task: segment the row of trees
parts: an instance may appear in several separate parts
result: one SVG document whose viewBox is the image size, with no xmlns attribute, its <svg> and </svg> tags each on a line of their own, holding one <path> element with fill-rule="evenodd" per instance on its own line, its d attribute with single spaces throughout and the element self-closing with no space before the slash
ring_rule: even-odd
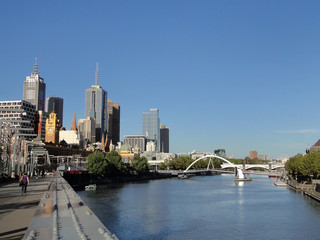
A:
<svg viewBox="0 0 320 240">
<path fill-rule="evenodd" d="M 320 151 L 311 151 L 310 153 L 303 156 L 302 154 L 298 154 L 295 156 L 290 158 L 286 163 L 285 168 L 290 174 L 295 175 L 309 176 L 315 178 L 319 178 L 320 176 Z"/>
<path fill-rule="evenodd" d="M 195 161 L 195 160 L 189 157 L 178 157 L 180 158 L 175 158 L 169 161 L 170 160 L 165 160 L 164 162 L 160 164 L 160 169 L 163 170 L 168 170 L 166 169 L 175 170 L 185 170 L 191 163 Z M 210 159 L 204 159 L 199 161 L 192 166 L 197 169 L 202 168 L 206 168 L 208 164 L 209 160 Z M 215 159 L 213 159 L 213 163 L 215 168 L 221 168 L 221 160 Z"/>
<path fill-rule="evenodd" d="M 105 154 L 101 152 L 95 152 L 89 155 L 85 164 L 85 166 L 89 171 L 93 175 L 98 178 L 109 177 L 121 176 L 138 175 L 144 175 L 149 174 L 151 167 L 148 163 L 147 159 L 144 157 L 134 156 L 131 162 L 131 164 L 123 162 L 119 153 L 115 151 L 112 151 Z"/>
</svg>

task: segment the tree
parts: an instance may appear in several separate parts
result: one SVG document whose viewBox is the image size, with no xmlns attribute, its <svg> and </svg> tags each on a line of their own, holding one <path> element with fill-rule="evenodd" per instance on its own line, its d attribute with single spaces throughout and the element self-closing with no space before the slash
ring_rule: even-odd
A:
<svg viewBox="0 0 320 240">
<path fill-rule="evenodd" d="M 95 176 L 99 178 L 104 177 L 105 175 L 106 169 L 108 164 L 105 158 L 104 154 L 98 152 L 94 152 L 88 156 L 87 163 L 86 161 L 85 166 L 89 171 L 91 173 Z"/>
<path fill-rule="evenodd" d="M 286 162 L 285 167 L 285 169 L 291 174 L 293 175 L 298 174 L 299 174 L 300 170 L 299 172 L 299 167 L 301 160 L 302 162 L 302 156 L 303 158 L 302 154 L 298 154 L 293 157 L 289 158 L 290 159 Z"/>
<path fill-rule="evenodd" d="M 148 161 L 146 157 L 140 157 L 136 155 L 132 160 L 132 167 L 140 174 L 148 174 L 151 168 L 150 163 L 149 165 Z"/>
<path fill-rule="evenodd" d="M 106 158 L 108 163 L 107 169 L 106 170 L 107 174 L 112 176 L 121 175 L 122 172 L 125 171 L 126 168 L 124 163 L 122 162 L 121 157 L 118 152 L 113 150 L 113 151 L 110 152 L 106 154 Z"/>
</svg>

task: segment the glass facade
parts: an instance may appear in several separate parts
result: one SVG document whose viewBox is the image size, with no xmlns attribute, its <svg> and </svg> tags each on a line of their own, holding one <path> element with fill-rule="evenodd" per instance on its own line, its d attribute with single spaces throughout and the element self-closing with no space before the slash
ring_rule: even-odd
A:
<svg viewBox="0 0 320 240">
<path fill-rule="evenodd" d="M 90 89 L 86 89 L 85 110 L 85 117 L 90 117 L 95 119 L 96 125 L 96 141 L 99 142 L 101 141 L 102 135 L 106 133 L 107 121 L 107 91 L 104 90 L 101 86 L 97 85 L 93 85 Z"/>
<path fill-rule="evenodd" d="M 160 151 L 160 127 L 159 110 L 157 109 L 150 109 L 150 112 L 148 113 L 143 113 L 143 119 L 142 130 L 142 134 L 149 140 L 155 140 L 156 146 L 156 150 L 159 151 Z"/>
<path fill-rule="evenodd" d="M 59 119 L 61 126 L 63 126 L 63 98 L 61 98 L 53 96 L 48 98 L 47 97 L 46 112 L 49 114 L 53 112 L 57 114 L 57 118 Z"/>
</svg>

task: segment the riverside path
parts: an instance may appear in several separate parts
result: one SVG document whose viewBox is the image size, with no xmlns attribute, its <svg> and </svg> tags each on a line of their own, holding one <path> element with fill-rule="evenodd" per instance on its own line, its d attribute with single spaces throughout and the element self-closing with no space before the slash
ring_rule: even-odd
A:
<svg viewBox="0 0 320 240">
<path fill-rule="evenodd" d="M 57 173 L 53 176 L 39 179 L 31 179 L 26 196 L 21 194 L 21 189 L 16 182 L 0 186 L 0 240 L 5 239 L 11 240 L 18 239 L 32 240 L 41 239 L 106 239 L 114 240 L 118 238 L 115 235 L 110 233 L 108 230 L 88 207 L 84 204 L 79 196 L 65 180 Z"/>
<path fill-rule="evenodd" d="M 42 196 L 44 192 L 48 189 L 48 185 L 51 179 L 51 175 L 44 178 L 35 179 L 37 178 L 31 178 L 30 183 L 27 188 L 27 195 L 21 195 L 21 187 L 19 187 L 17 181 L 13 183 L 5 184 L 0 185 L 0 240 L 5 240 L 3 239 L 9 240 L 22 239 L 25 233 L 26 232 L 36 210 Z"/>
</svg>

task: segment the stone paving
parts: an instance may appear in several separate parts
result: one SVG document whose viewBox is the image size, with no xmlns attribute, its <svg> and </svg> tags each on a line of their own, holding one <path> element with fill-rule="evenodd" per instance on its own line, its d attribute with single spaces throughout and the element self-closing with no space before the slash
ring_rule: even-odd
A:
<svg viewBox="0 0 320 240">
<path fill-rule="evenodd" d="M 21 195 L 21 187 L 18 186 L 18 182 L 0 185 L 0 240 L 9 240 L 22 239 L 27 230 L 36 210 L 41 198 L 46 190 L 48 189 L 49 183 L 51 179 L 51 176 L 47 176 L 44 178 L 31 178 L 28 186 L 26 195 Z"/>
</svg>

